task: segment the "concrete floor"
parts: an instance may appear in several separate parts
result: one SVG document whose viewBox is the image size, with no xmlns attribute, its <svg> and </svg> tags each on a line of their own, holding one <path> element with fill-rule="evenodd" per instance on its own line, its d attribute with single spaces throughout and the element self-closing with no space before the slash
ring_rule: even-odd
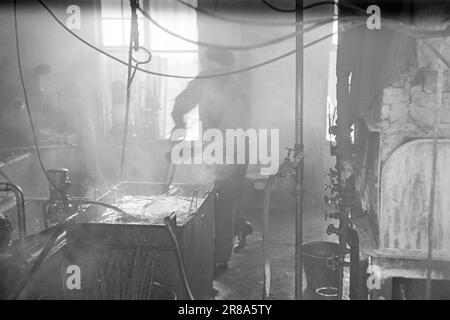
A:
<svg viewBox="0 0 450 320">
<path fill-rule="evenodd" d="M 248 218 L 254 226 L 254 233 L 248 237 L 247 247 L 240 254 L 234 254 L 230 263 L 228 272 L 215 281 L 214 285 L 218 293 L 215 299 L 234 299 L 241 300 L 262 299 L 263 293 L 263 267 L 262 244 L 262 223 L 260 210 L 255 210 Z M 294 267 L 295 237 L 294 210 L 288 210 L 284 212 L 271 212 L 270 236 L 272 245 L 270 250 L 272 275 L 270 299 L 294 299 L 294 287 L 295 271 Z M 327 225 L 332 221 L 324 221 L 324 215 L 322 211 L 315 209 L 304 213 L 303 242 L 316 241 L 337 241 L 336 236 L 328 236 L 325 232 Z M 306 289 L 306 279 L 303 275 L 303 288 Z M 312 298 L 305 291 L 304 299 Z"/>
</svg>

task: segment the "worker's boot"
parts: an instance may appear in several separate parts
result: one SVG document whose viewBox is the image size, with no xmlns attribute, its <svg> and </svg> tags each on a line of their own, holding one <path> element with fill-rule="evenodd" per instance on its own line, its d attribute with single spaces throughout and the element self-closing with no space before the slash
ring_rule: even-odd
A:
<svg viewBox="0 0 450 320">
<path fill-rule="evenodd" d="M 253 228 L 249 221 L 241 221 L 239 224 L 238 228 L 237 239 L 237 243 L 235 247 L 234 246 L 234 251 L 235 253 L 239 253 L 246 245 L 246 240 L 247 236 L 251 234 L 253 232 Z"/>
</svg>

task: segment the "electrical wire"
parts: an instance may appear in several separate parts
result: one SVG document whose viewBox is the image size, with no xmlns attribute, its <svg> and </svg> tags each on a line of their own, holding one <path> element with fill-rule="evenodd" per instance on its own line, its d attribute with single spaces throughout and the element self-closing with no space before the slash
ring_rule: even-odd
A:
<svg viewBox="0 0 450 320">
<path fill-rule="evenodd" d="M 306 22 L 278 22 L 256 21 L 244 20 L 226 17 L 212 13 L 209 11 L 201 8 L 197 6 L 196 7 L 182 0 L 175 0 L 178 2 L 189 8 L 190 8 L 206 16 L 219 20 L 231 23 L 246 25 L 251 25 L 272 27 L 277 26 L 294 26 L 298 24 L 302 24 Z M 304 10 L 312 8 L 320 5 L 331 4 L 337 5 L 342 8 L 352 9 L 361 13 L 366 16 L 369 14 L 357 6 L 349 5 L 341 5 L 333 1 L 322 1 L 322 2 L 309 5 L 304 7 Z"/>
<path fill-rule="evenodd" d="M 124 131 L 123 136 L 121 156 L 119 170 L 119 180 L 122 180 L 125 161 L 126 149 L 128 134 L 128 128 L 130 112 L 131 88 L 136 68 L 132 74 L 133 63 L 132 65 L 133 40 L 133 22 L 134 24 L 133 17 L 130 22 L 131 23 L 130 30 L 129 57 L 128 56 L 127 76 L 126 99 L 124 126 Z M 138 67 L 138 65 L 135 66 Z"/>
<path fill-rule="evenodd" d="M 219 20 L 231 23 L 246 25 L 267 26 L 267 27 L 286 26 L 293 26 L 297 23 L 289 22 L 278 22 L 258 21 L 244 20 L 232 18 L 215 14 L 207 10 L 205 10 L 200 7 L 196 7 L 184 1 L 180 0 L 175 0 L 178 2 L 189 8 L 190 8 L 206 16 Z"/>
<path fill-rule="evenodd" d="M 252 70 L 285 58 L 295 53 L 296 50 L 291 51 L 276 57 L 251 66 L 243 68 L 220 73 L 202 75 L 192 76 L 187 76 L 161 73 L 139 68 L 137 70 L 144 73 L 153 75 L 157 76 L 161 76 L 170 78 L 189 79 L 207 79 L 226 76 L 240 73 Z M 67 27 L 65 25 L 61 20 L 59 20 L 49 7 L 41 0 L 37 0 L 47 11 L 57 23 L 73 36 L 80 41 L 92 49 L 98 52 L 123 65 L 128 66 L 128 63 L 108 53 L 85 40 Z M 304 48 L 308 48 L 319 41 L 312 41 L 314 42 L 305 45 Z M 338 32 L 335 32 L 321 38 L 327 38 L 332 36 Z"/>
<path fill-rule="evenodd" d="M 358 12 L 362 13 L 364 15 L 369 15 L 364 10 L 356 6 L 352 5 L 342 5 L 335 1 L 320 1 L 322 2 L 317 2 L 303 7 L 303 10 L 305 10 L 324 5 L 333 5 L 338 7 L 339 8 L 344 8 L 351 9 Z M 288 13 L 292 13 L 296 11 L 296 9 L 284 9 L 276 7 L 268 2 L 267 0 L 261 0 L 265 5 L 272 9 L 276 11 Z"/>
<path fill-rule="evenodd" d="M 166 28 L 159 23 L 151 16 L 150 12 L 147 12 L 141 8 L 137 8 L 143 15 L 146 18 L 150 21 L 156 26 L 165 32 L 175 37 L 198 46 L 237 51 L 240 51 L 256 49 L 276 44 L 298 35 L 300 33 L 297 31 L 293 32 L 280 37 L 259 43 L 255 44 L 239 46 L 225 45 L 216 44 L 202 41 L 195 41 L 180 35 Z M 323 21 L 318 22 L 309 27 L 305 28 L 303 32 L 307 32 L 315 29 L 321 26 L 326 24 L 338 20 L 335 18 L 330 19 L 323 19 Z"/>
<path fill-rule="evenodd" d="M 265 0 L 261 0 L 266 6 L 274 10 L 275 11 L 285 13 L 291 13 L 296 12 L 296 10 L 295 8 L 291 9 L 287 9 L 279 8 L 271 4 L 267 1 Z"/>
<path fill-rule="evenodd" d="M 139 68 L 135 69 L 144 73 L 163 77 L 185 79 L 207 79 L 231 75 L 240 73 L 252 70 L 285 58 L 295 53 L 295 49 L 279 56 L 245 68 L 233 70 L 221 73 L 190 76 L 178 75 L 161 73 Z M 59 20 L 49 7 L 41 0 L 37 0 L 47 11 L 57 23 L 78 40 L 87 46 L 96 51 L 123 65 L 128 66 L 128 63 L 106 52 L 87 41 L 65 26 L 63 22 Z M 412 34 L 411 31 L 405 30 L 405 28 L 399 28 L 399 26 L 389 26 L 385 18 L 383 25 L 383 29 L 399 32 L 411 37 L 418 38 L 422 36 Z M 340 30 L 344 32 L 356 27 L 366 24 L 361 22 L 351 26 L 346 30 Z M 305 45 L 304 49 L 318 42 L 317 40 Z M 321 38 L 323 39 L 330 37 L 338 32 L 335 32 Z"/>
<path fill-rule="evenodd" d="M 125 216 L 130 217 L 134 219 L 139 219 L 143 221 L 147 221 L 144 218 L 140 219 L 139 217 L 132 215 L 124 211 L 116 206 L 101 202 L 97 201 L 87 200 L 78 200 L 75 202 L 79 205 L 96 205 L 104 207 L 110 209 L 119 213 Z"/>
<path fill-rule="evenodd" d="M 14 30 L 16 46 L 16 54 L 18 66 L 20 80 L 23 92 L 25 105 L 29 120 L 34 144 L 36 151 L 38 161 L 43 173 L 50 184 L 54 187 L 56 186 L 54 184 L 48 175 L 42 159 L 37 138 L 34 123 L 30 109 L 30 105 L 27 92 L 23 74 L 21 58 L 20 51 L 20 44 L 18 27 L 17 6 L 17 0 L 13 0 L 14 25 Z"/>
</svg>

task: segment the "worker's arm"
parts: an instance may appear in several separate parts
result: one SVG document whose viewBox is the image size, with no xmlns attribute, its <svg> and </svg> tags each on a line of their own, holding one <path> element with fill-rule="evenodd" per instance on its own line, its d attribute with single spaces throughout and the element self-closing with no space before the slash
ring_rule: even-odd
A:
<svg viewBox="0 0 450 320">
<path fill-rule="evenodd" d="M 185 128 L 184 115 L 193 109 L 197 106 L 201 99 L 201 85 L 199 80 L 195 79 L 190 81 L 187 87 L 179 94 L 175 100 L 174 108 L 171 114 L 175 124 L 175 128 Z"/>
</svg>

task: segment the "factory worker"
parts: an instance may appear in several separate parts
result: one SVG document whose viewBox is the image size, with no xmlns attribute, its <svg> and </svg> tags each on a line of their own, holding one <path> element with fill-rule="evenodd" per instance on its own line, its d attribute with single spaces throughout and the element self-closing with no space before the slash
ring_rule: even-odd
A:
<svg viewBox="0 0 450 320">
<path fill-rule="evenodd" d="M 172 115 L 176 128 L 185 128 L 184 115 L 196 107 L 199 106 L 199 118 L 202 123 L 203 131 L 210 129 L 218 129 L 225 135 L 225 129 L 247 129 L 250 111 L 245 92 L 239 83 L 230 76 L 223 76 L 205 79 L 196 78 L 189 82 L 186 88 L 176 98 Z M 239 251 L 245 246 L 246 236 L 252 232 L 252 225 L 241 218 L 241 197 L 244 187 L 247 164 L 233 164 L 221 165 L 215 164 L 215 186 L 219 196 L 216 204 L 215 221 L 215 250 L 214 259 L 215 267 L 214 271 L 216 277 L 227 271 L 230 258 L 233 250 L 234 240 L 237 236 L 237 244 L 234 248 L 235 253 Z M 229 51 L 214 49 L 208 49 L 205 54 L 206 60 L 204 71 L 199 75 L 221 73 L 232 69 L 235 61 L 234 55 Z"/>
</svg>

